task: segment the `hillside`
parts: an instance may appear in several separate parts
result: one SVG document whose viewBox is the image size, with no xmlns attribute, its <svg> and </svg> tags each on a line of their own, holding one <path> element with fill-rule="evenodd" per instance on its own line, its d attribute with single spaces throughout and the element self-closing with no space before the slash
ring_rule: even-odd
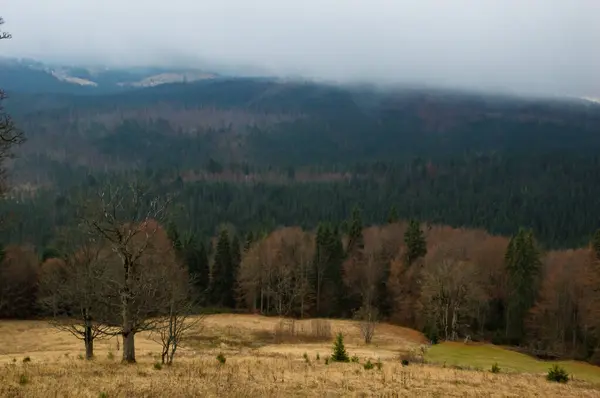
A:
<svg viewBox="0 0 600 398">
<path fill-rule="evenodd" d="M 182 217 L 181 227 L 208 236 L 220 223 L 231 222 L 243 231 L 297 224 L 313 228 L 321 219 L 342 222 L 355 204 L 363 208 L 366 223 L 385 222 L 391 207 L 396 207 L 399 217 L 452 225 L 485 228 L 494 233 L 511 234 L 520 226 L 532 227 L 545 244 L 554 247 L 585 245 L 600 219 L 600 208 L 594 205 L 598 193 L 600 134 L 600 107 L 588 101 L 533 99 L 418 89 L 391 89 L 243 78 L 220 78 L 191 83 L 168 84 L 95 95 L 12 92 L 7 106 L 29 138 L 20 149 L 11 174 L 20 202 L 8 204 L 17 219 L 22 212 L 56 212 L 53 202 L 91 177 L 119 179 L 132 172 L 161 182 L 161 189 L 180 192 L 182 200 L 195 205 L 206 221 L 198 225 L 195 217 Z M 11 232 L 9 241 L 31 239 L 38 245 L 46 245 L 54 227 L 45 216 L 42 222 L 32 220 L 31 228 L 25 225 L 18 236 Z M 33 199 L 29 192 L 39 192 Z"/>
<path fill-rule="evenodd" d="M 125 68 L 101 66 L 75 66 L 55 64 L 48 64 L 30 59 L 21 59 L 0 57 L 0 79 L 3 89 L 10 92 L 47 93 L 94 94 L 104 94 L 114 92 L 121 92 L 128 88 L 151 87 L 159 85 L 180 82 L 190 82 L 218 77 L 216 74 L 191 68 L 179 68 L 137 67 Z"/>
<path fill-rule="evenodd" d="M 347 349 L 351 355 L 356 355 L 360 363 L 324 363 L 331 350 L 331 339 L 323 339 L 317 343 L 291 342 L 276 342 L 272 339 L 279 319 L 253 316 L 217 315 L 206 318 L 203 328 L 191 331 L 187 343 L 178 354 L 173 366 L 157 368 L 155 364 L 161 346 L 146 337 L 139 339 L 140 361 L 134 365 L 120 365 L 114 357 L 119 355 L 115 339 L 99 341 L 96 360 L 89 362 L 80 360 L 82 344 L 69 334 L 53 330 L 44 322 L 0 321 L 0 338 L 6 340 L 0 351 L 0 360 L 5 363 L 0 392 L 3 396 L 26 397 L 44 397 L 55 394 L 88 397 L 153 397 L 163 396 L 166 390 L 172 397 L 203 396 L 299 396 L 376 395 L 435 397 L 441 395 L 450 397 L 507 396 L 530 396 L 542 394 L 548 397 L 592 397 L 598 394 L 598 368 L 583 364 L 572 363 L 569 370 L 576 369 L 568 385 L 547 382 L 543 375 L 551 363 L 539 363 L 539 370 L 502 371 L 498 374 L 490 374 L 488 362 L 484 367 L 462 363 L 462 366 L 412 363 L 405 367 L 400 364 L 399 357 L 420 346 L 419 333 L 390 325 L 381 325 L 371 346 L 364 346 L 357 338 L 357 328 L 349 322 L 321 320 L 332 324 L 332 332 L 343 331 L 347 337 Z M 381 361 L 381 369 L 363 369 L 367 360 Z M 215 358 L 221 352 L 226 358 L 226 363 L 221 365 Z M 297 322 L 308 326 L 311 320 Z M 436 353 L 436 360 L 444 359 Z"/>
</svg>

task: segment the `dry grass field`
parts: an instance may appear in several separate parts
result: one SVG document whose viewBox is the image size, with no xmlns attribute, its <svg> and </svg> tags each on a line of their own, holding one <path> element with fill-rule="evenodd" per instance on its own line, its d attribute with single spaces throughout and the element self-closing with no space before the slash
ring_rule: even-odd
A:
<svg viewBox="0 0 600 398">
<path fill-rule="evenodd" d="M 438 365 L 401 365 L 399 355 L 417 349 L 424 341 L 420 334 L 412 330 L 384 324 L 378 328 L 372 345 L 366 346 L 361 343 L 357 328 L 349 321 L 331 321 L 331 333 L 344 332 L 348 354 L 359 356 L 360 363 L 325 363 L 325 357 L 331 354 L 332 339 L 318 339 L 311 335 L 320 323 L 313 321 L 295 322 L 296 337 L 279 337 L 275 332 L 279 323 L 278 319 L 247 315 L 215 315 L 207 318 L 202 329 L 192 333 L 185 349 L 181 350 L 173 367 L 155 368 L 159 346 L 146 335 L 140 335 L 136 341 L 138 360 L 137 365 L 121 365 L 117 343 L 115 339 L 96 342 L 96 358 L 92 363 L 81 360 L 83 345 L 69 334 L 52 329 L 43 321 L 0 321 L 0 396 L 5 397 L 249 397 L 335 396 L 444 397 L 600 397 L 600 385 L 591 377 L 577 377 L 565 385 L 547 382 L 537 367 L 532 373 L 490 373 L 488 369 L 466 370 Z M 382 369 L 365 370 L 362 364 L 368 360 L 382 362 Z M 226 364 L 220 364 L 215 358 L 221 352 L 226 358 Z M 442 358 L 443 350 L 432 353 L 438 363 Z M 457 346 L 452 346 L 453 351 L 456 358 Z"/>
</svg>

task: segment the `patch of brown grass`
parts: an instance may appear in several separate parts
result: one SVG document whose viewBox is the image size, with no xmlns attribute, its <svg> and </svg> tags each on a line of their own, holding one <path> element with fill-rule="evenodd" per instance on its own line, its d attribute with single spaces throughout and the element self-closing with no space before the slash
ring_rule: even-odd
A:
<svg viewBox="0 0 600 398">
<path fill-rule="evenodd" d="M 154 367 L 160 347 L 144 334 L 138 336 L 136 342 L 138 365 L 121 365 L 115 339 L 96 343 L 96 359 L 90 363 L 79 358 L 83 350 L 83 343 L 64 332 L 55 331 L 46 322 L 22 321 L 0 321 L 0 388 L 0 397 L 100 397 L 102 392 L 107 397 L 184 397 L 195 396 L 210 397 L 339 396 L 452 397 L 477 396 L 504 397 L 509 396 L 592 397 L 600 395 L 600 386 L 577 379 L 565 385 L 547 382 L 542 374 L 493 374 L 487 371 L 453 369 L 428 365 L 411 365 L 404 367 L 400 364 L 399 353 L 419 348 L 424 338 L 412 330 L 386 324 L 378 325 L 372 345 L 365 345 L 355 324 L 351 321 L 331 320 L 304 320 L 295 322 L 294 330 L 317 335 L 328 328 L 331 336 L 343 332 L 349 354 L 358 356 L 360 363 L 325 363 L 325 358 L 331 354 L 332 340 L 306 343 L 273 343 L 273 335 L 282 319 L 248 315 L 223 314 L 206 317 L 203 328 L 193 332 L 187 346 L 180 349 L 172 367 Z M 365 370 L 363 364 L 368 360 L 375 362 L 381 359 L 382 369 Z M 220 364 L 215 358 L 220 352 L 226 356 L 226 364 Z M 270 334 L 260 341 L 261 331 Z M 31 356 L 31 362 L 23 363 L 25 356 Z M 113 352 L 114 358 L 108 359 L 108 352 Z"/>
<path fill-rule="evenodd" d="M 153 362 L 144 360 L 136 365 L 124 365 L 103 361 L 88 363 L 84 361 L 68 360 L 45 364 L 23 364 L 5 365 L 0 374 L 0 396 L 21 397 L 71 396 L 76 397 L 98 397 L 103 392 L 108 397 L 185 397 L 196 396 L 211 397 L 340 396 L 453 397 L 500 396 L 591 397 L 598 396 L 598 391 L 591 385 L 581 382 L 572 382 L 566 385 L 547 382 L 543 377 L 531 375 L 498 375 L 487 372 L 467 371 L 427 366 L 413 366 L 403 367 L 397 363 L 384 362 L 382 370 L 365 370 L 361 364 L 344 364 L 338 363 L 326 365 L 322 361 L 307 363 L 301 357 L 295 358 L 250 356 L 228 357 L 226 364 L 222 365 L 213 356 L 204 355 L 191 358 L 184 358 L 171 367 L 165 367 L 160 370 L 154 369 Z M 26 375 L 27 384 L 20 383 L 22 375 Z"/>
</svg>

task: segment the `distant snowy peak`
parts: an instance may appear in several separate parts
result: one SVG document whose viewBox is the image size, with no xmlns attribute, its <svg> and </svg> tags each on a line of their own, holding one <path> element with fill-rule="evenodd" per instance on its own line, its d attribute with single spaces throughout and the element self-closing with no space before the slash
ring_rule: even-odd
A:
<svg viewBox="0 0 600 398">
<path fill-rule="evenodd" d="M 57 84 L 66 83 L 73 86 L 108 89 L 149 87 L 172 83 L 184 83 L 217 78 L 218 74 L 191 68 L 138 67 L 126 68 L 113 68 L 105 66 L 81 66 L 48 64 L 35 60 L 0 57 L 0 78 L 8 79 L 10 75 L 11 86 L 28 85 L 27 81 L 31 81 L 32 72 L 36 74 L 37 79 L 44 77 L 46 84 L 54 80 Z"/>
<path fill-rule="evenodd" d="M 122 82 L 116 83 L 120 86 L 143 87 L 151 87 L 163 84 L 176 83 L 183 83 L 216 78 L 216 74 L 202 72 L 200 71 L 194 71 L 190 72 L 178 72 L 180 73 L 170 72 L 162 73 L 150 76 L 139 81 L 131 82 Z"/>
</svg>

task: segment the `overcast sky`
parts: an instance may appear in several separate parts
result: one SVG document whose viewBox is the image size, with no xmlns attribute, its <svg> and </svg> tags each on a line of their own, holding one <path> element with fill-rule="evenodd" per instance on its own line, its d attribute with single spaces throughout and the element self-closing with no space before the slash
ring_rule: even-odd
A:
<svg viewBox="0 0 600 398">
<path fill-rule="evenodd" d="M 197 63 L 207 61 L 230 65 L 250 65 L 263 68 L 277 74 L 340 80 L 356 80 L 376 82 L 405 82 L 538 93 L 600 96 L 600 0 L 245 0 L 0 0 L 0 14 L 6 21 L 4 28 L 13 34 L 13 40 L 0 43 L 0 54 L 48 59 L 115 64 Z"/>
</svg>

